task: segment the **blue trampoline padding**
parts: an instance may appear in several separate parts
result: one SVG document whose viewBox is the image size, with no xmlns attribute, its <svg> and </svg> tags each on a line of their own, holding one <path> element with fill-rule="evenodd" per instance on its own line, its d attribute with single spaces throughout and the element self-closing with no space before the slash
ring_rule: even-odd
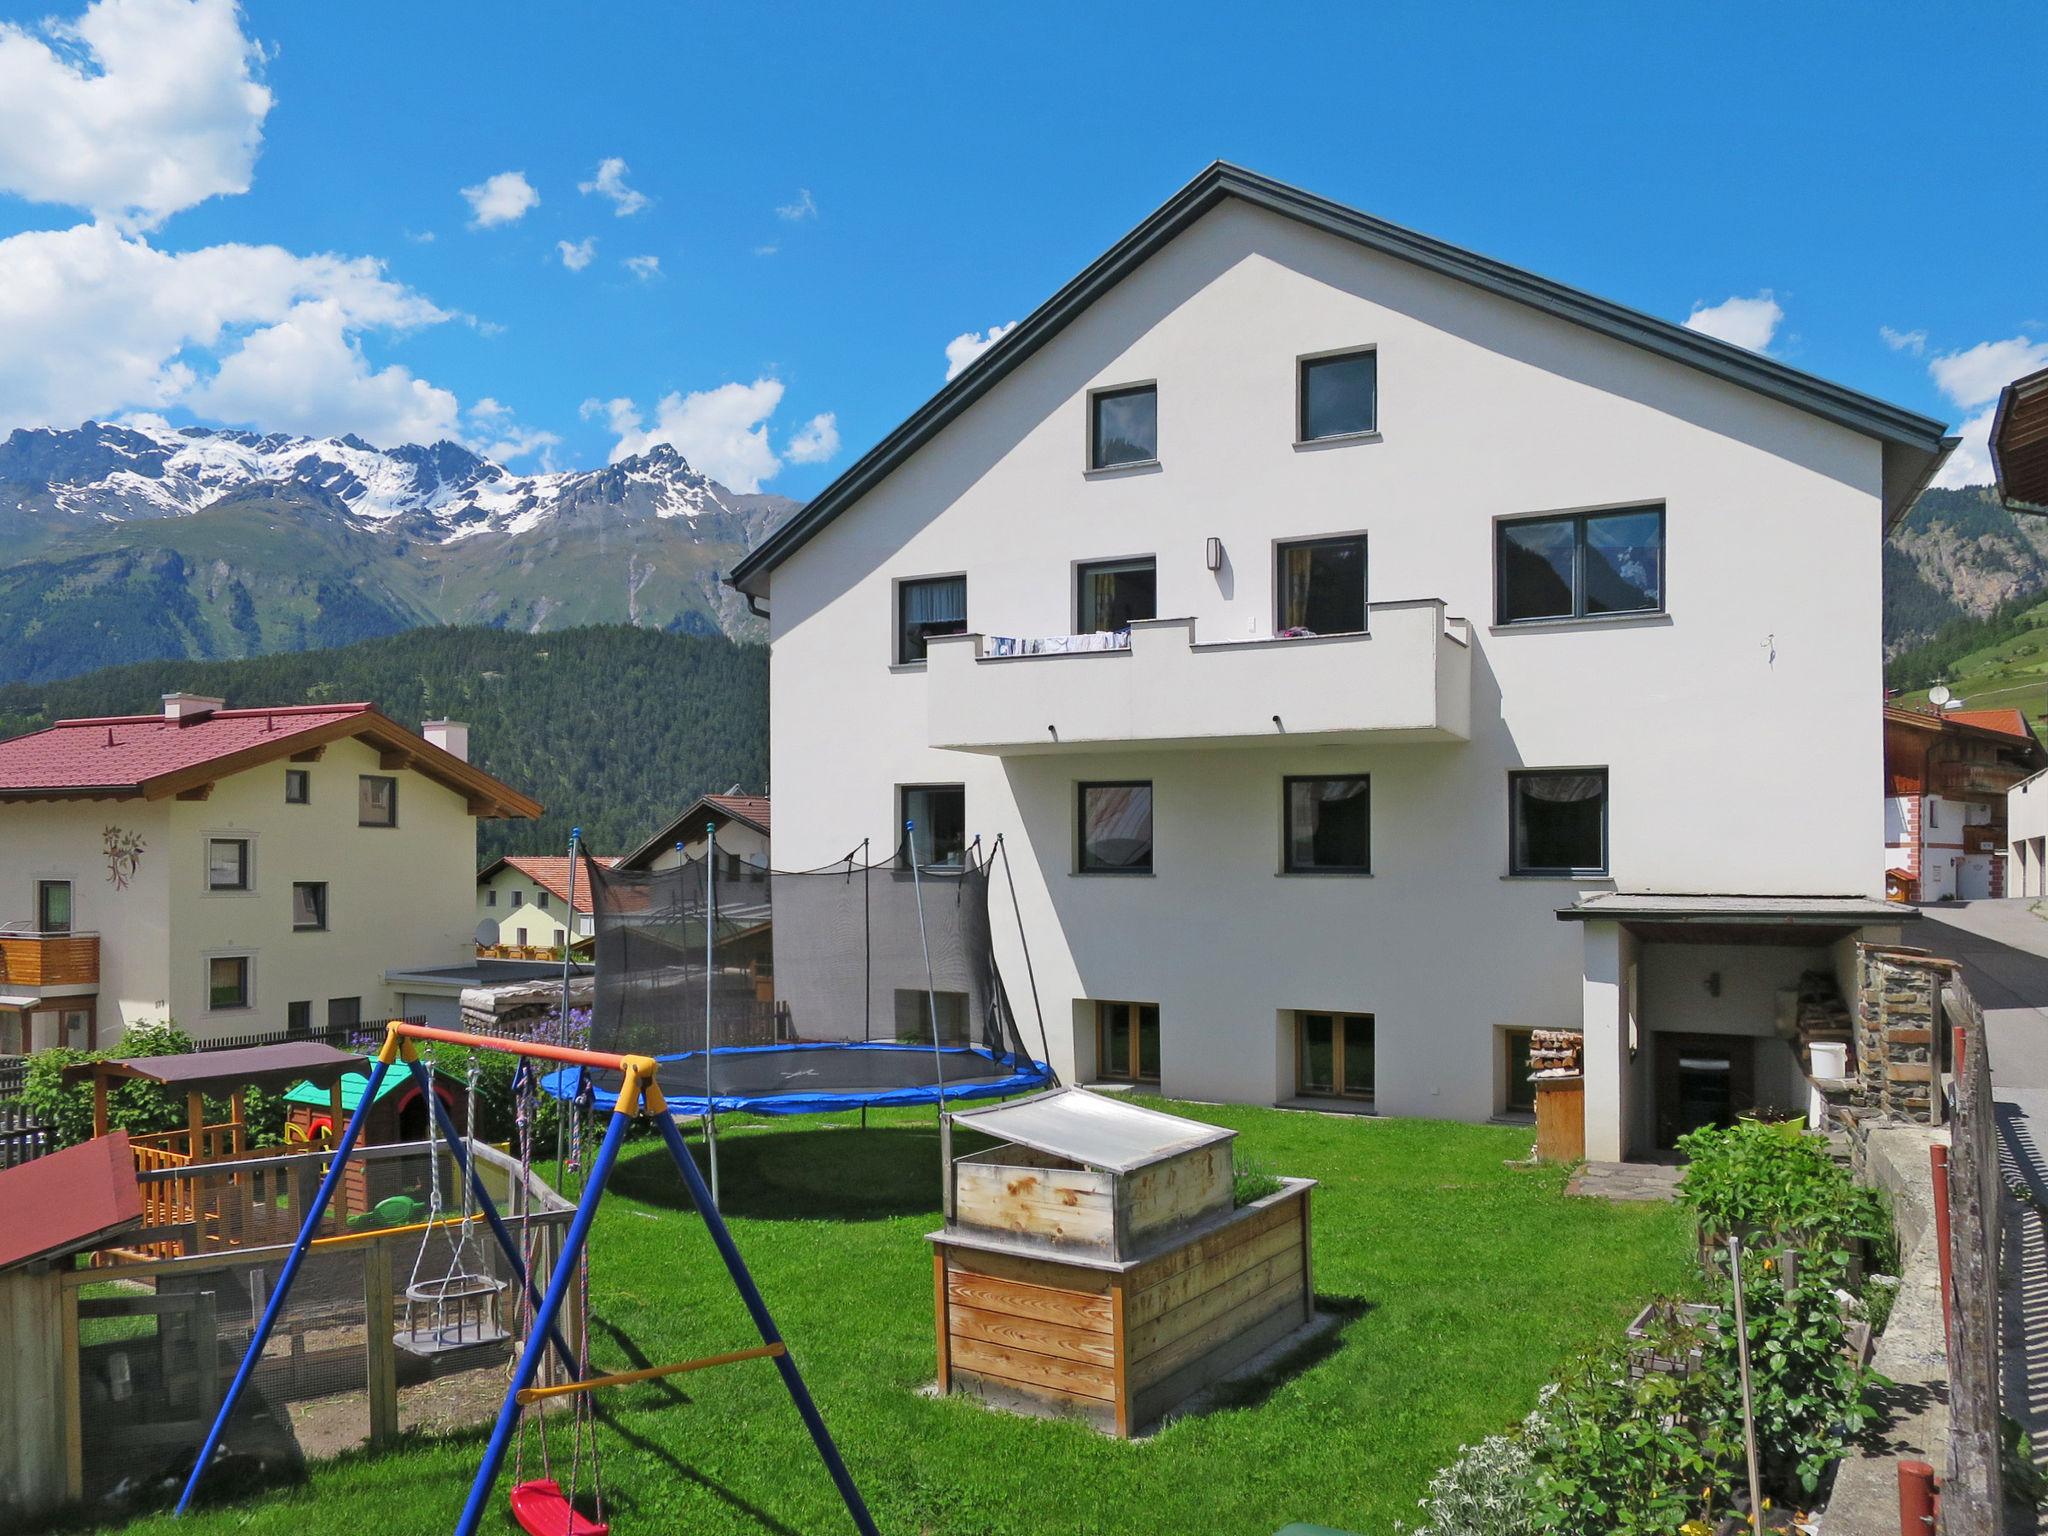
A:
<svg viewBox="0 0 2048 1536">
<path fill-rule="evenodd" d="M 932 1047 L 909 1042 L 801 1042 L 711 1050 L 714 1090 L 708 1100 L 702 1092 L 705 1051 L 656 1056 L 664 1068 L 660 1085 L 672 1115 L 693 1117 L 736 1110 L 767 1115 L 794 1115 L 878 1107 L 936 1104 L 941 1101 L 940 1068 L 944 1070 L 943 1099 L 946 1103 L 1029 1092 L 1053 1083 L 1047 1064 L 981 1047 Z M 541 1091 L 569 1101 L 581 1090 L 585 1068 L 565 1067 L 541 1077 Z M 621 1082 L 618 1072 L 593 1071 L 599 1104 L 608 1107 Z"/>
</svg>

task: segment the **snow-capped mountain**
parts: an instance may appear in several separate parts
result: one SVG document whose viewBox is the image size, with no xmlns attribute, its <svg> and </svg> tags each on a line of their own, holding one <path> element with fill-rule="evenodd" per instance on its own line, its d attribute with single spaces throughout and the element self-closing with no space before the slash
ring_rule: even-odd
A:
<svg viewBox="0 0 2048 1536">
<path fill-rule="evenodd" d="M 262 484 L 300 486 L 336 497 L 360 527 L 387 525 L 446 542 L 488 532 L 520 534 L 540 526 L 553 514 L 600 506 L 627 516 L 734 521 L 706 532 L 718 538 L 759 536 L 759 520 L 791 505 L 782 498 L 738 495 L 691 469 L 681 455 L 666 445 L 600 470 L 518 475 L 452 441 L 379 449 L 354 436 L 321 438 L 147 425 L 88 424 L 73 430 L 17 429 L 0 446 L 0 511 L 114 521 L 193 514 L 245 487 Z"/>
<path fill-rule="evenodd" d="M 599 469 L 520 475 L 453 442 L 379 449 L 355 437 L 321 438 L 148 425 L 88 423 L 75 430 L 20 429 L 0 442 L 0 681 L 60 678 L 100 665 L 181 656 L 235 656 L 324 647 L 424 624 L 475 624 L 534 631 L 600 622 L 759 638 L 763 625 L 717 577 L 798 504 L 780 496 L 736 493 L 697 471 L 667 445 Z"/>
</svg>

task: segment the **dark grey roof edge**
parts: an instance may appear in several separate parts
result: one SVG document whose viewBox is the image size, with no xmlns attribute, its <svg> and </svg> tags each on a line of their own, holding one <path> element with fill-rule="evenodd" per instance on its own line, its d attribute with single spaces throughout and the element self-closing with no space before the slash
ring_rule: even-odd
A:
<svg viewBox="0 0 2048 1536">
<path fill-rule="evenodd" d="M 1081 311 L 1223 199 L 1232 197 L 1566 319 L 1878 439 L 1930 454 L 1929 477 L 1954 444 L 1943 423 L 1711 337 L 1386 221 L 1222 160 L 1210 165 L 916 410 L 727 573 L 727 585 L 759 596 L 753 580 L 768 573 L 1061 331 Z"/>
</svg>

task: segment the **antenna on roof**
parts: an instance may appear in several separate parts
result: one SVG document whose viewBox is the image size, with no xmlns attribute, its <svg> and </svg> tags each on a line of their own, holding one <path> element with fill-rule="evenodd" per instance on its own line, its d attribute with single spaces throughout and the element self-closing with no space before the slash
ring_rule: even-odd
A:
<svg viewBox="0 0 2048 1536">
<path fill-rule="evenodd" d="M 114 735 L 113 726 L 108 726 L 107 733 L 106 746 L 111 748 L 116 745 Z"/>
</svg>

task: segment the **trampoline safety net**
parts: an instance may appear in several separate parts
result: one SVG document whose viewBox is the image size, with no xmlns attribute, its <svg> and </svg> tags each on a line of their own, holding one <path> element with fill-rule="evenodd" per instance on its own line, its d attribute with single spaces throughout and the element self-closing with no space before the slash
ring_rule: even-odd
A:
<svg viewBox="0 0 2048 1536">
<path fill-rule="evenodd" d="M 910 867 L 903 853 L 873 864 L 855 855 L 815 870 L 776 872 L 721 854 L 651 871 L 618 871 L 582 859 L 577 874 L 589 882 L 596 929 L 592 1048 L 681 1062 L 662 1074 L 663 1091 L 678 1114 L 737 1109 L 781 1113 L 981 1097 L 1032 1090 L 1051 1078 L 1021 1037 L 995 961 L 990 914 L 990 863 L 971 856 L 960 865 Z"/>
</svg>

